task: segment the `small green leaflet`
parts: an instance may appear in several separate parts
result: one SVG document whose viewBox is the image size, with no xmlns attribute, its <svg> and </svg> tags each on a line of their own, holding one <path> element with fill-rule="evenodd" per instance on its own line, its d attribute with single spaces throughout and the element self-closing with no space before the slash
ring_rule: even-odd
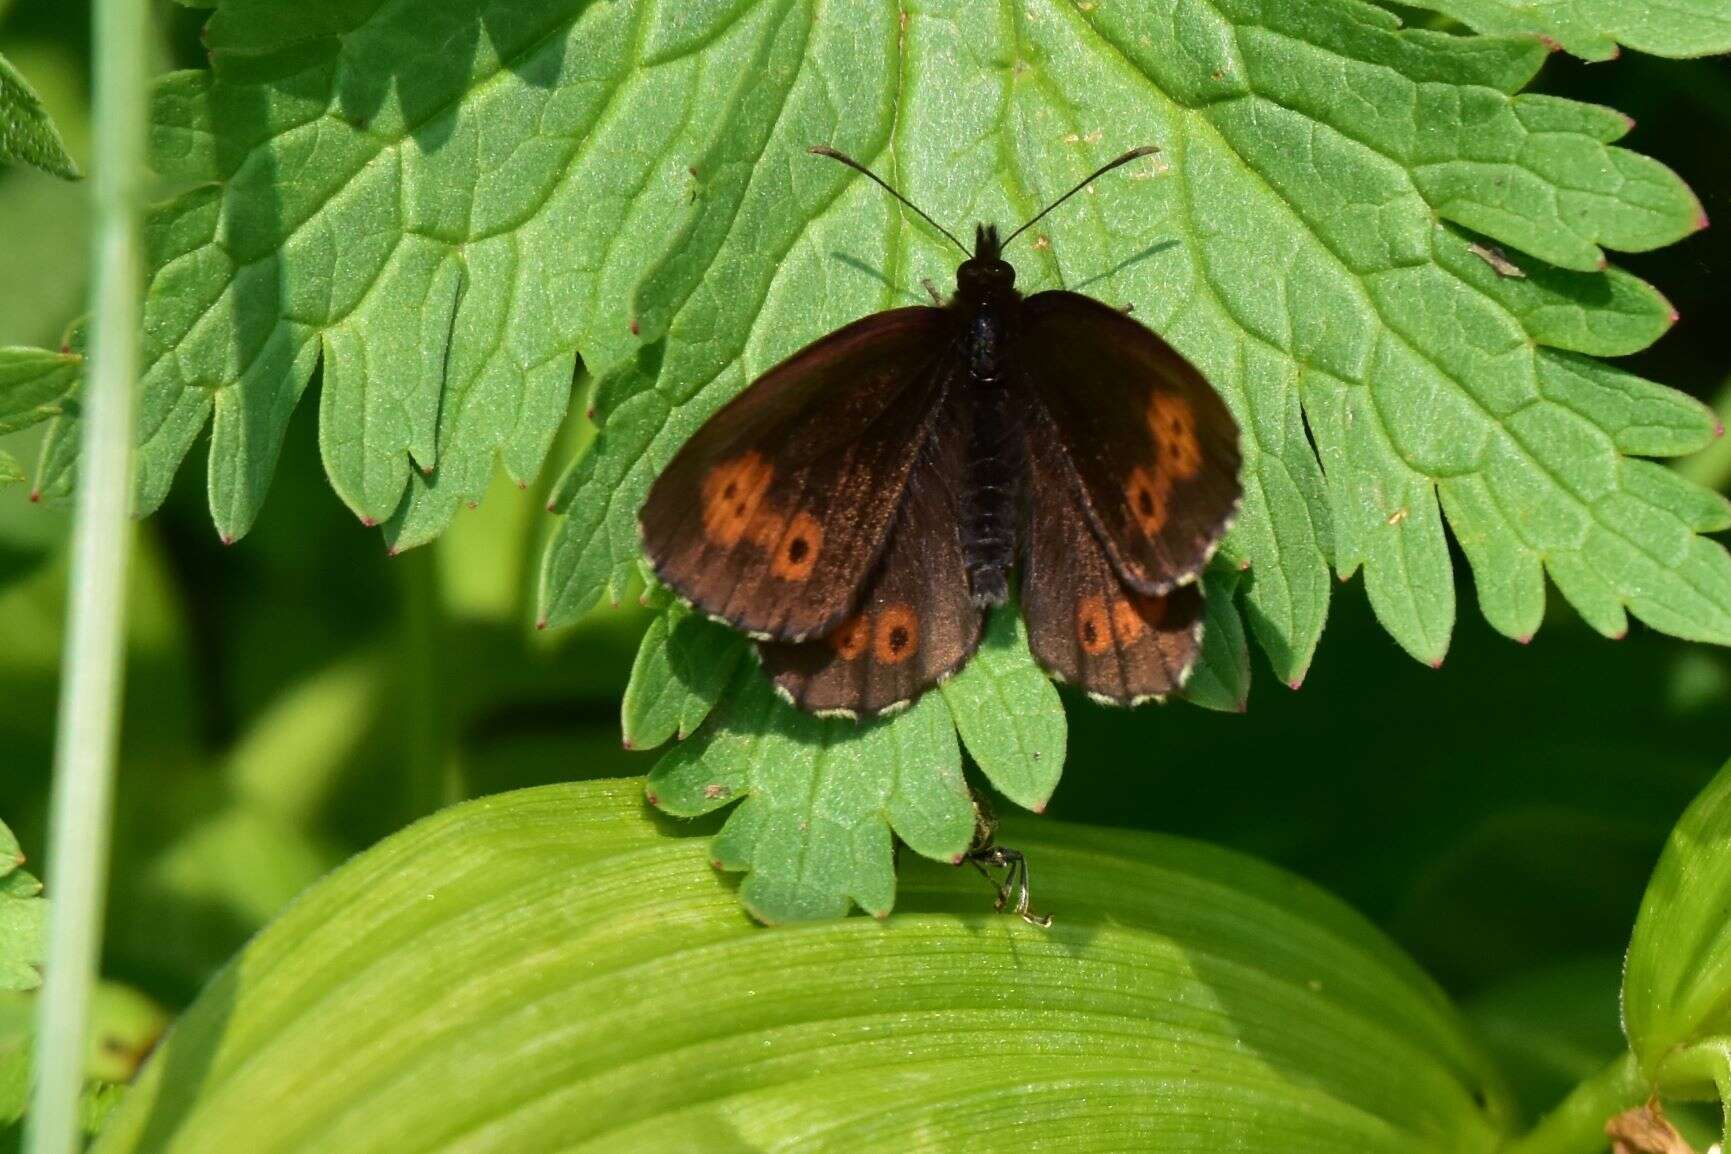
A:
<svg viewBox="0 0 1731 1154">
<path fill-rule="evenodd" d="M 668 813 L 689 818 L 740 801 L 711 845 L 711 855 L 718 868 L 748 872 L 739 892 L 742 903 L 763 921 L 790 921 L 842 916 L 853 903 L 877 916 L 887 915 L 894 903 L 895 875 L 891 834 L 925 857 L 959 860 L 973 838 L 975 818 L 953 725 L 939 695 L 929 693 L 901 716 L 865 723 L 812 717 L 781 701 L 753 662 L 741 674 L 726 702 L 699 735 L 674 747 L 656 766 L 646 786 L 651 802 Z"/>
<path fill-rule="evenodd" d="M 23 347 L 0 347 L 0 436 L 45 422 L 49 425 L 39 449 L 36 476 L 31 495 L 33 500 L 63 498 L 71 492 L 77 457 L 80 425 L 78 396 L 83 376 L 83 357 L 70 343 L 66 352 Z M 24 481 L 26 475 L 14 458 L 0 452 L 0 484 Z M 68 337 L 82 346 L 81 330 Z"/>
<path fill-rule="evenodd" d="M 1666 0 L 1664 4 L 1632 3 L 1627 0 L 1406 0 L 1411 6 L 1432 10 L 1484 33 L 1531 35 L 1587 60 L 1606 60 L 1618 55 L 1620 44 L 1642 52 L 1674 57 L 1703 56 L 1731 51 L 1731 10 L 1720 0 Z"/>
<path fill-rule="evenodd" d="M 74 179 L 80 175 L 75 163 L 67 153 L 63 142 L 36 92 L 4 57 L 0 57 L 0 162 L 22 162 L 67 179 Z"/>
<path fill-rule="evenodd" d="M 1731 1127 L 1731 916 L 1731 764 L 1727 764 L 1685 813 L 1673 831 L 1648 886 L 1630 944 L 1624 973 L 1623 1018 L 1629 1042 L 1644 1077 L 1660 1092 L 1684 1098 L 1717 1097 L 1727 1111 L 1727 1125 Z"/>
<path fill-rule="evenodd" d="M 46 904 L 41 897 L 41 883 L 20 867 L 25 859 L 16 840 L 4 824 L 0 822 L 0 992 L 30 990 L 39 986 Z"/>
</svg>

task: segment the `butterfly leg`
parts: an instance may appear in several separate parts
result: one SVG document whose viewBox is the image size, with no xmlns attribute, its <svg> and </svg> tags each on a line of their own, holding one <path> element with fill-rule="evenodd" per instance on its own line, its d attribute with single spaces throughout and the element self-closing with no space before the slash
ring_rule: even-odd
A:
<svg viewBox="0 0 1731 1154">
<path fill-rule="evenodd" d="M 1135 305 L 1132 303 L 1127 303 L 1120 307 L 1119 311 L 1127 316 L 1133 314 Z"/>
<path fill-rule="evenodd" d="M 922 287 L 924 287 L 931 299 L 934 306 L 942 306 L 944 302 L 940 293 L 931 278 L 926 277 L 921 280 Z"/>
</svg>

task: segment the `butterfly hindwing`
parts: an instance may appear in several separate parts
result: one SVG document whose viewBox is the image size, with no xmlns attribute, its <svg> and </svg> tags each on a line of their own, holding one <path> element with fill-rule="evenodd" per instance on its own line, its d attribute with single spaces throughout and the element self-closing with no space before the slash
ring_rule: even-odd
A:
<svg viewBox="0 0 1731 1154">
<path fill-rule="evenodd" d="M 1229 409 L 1203 376 L 1161 338 L 1122 312 L 1074 292 L 1050 291 L 1028 297 L 1023 311 L 1024 323 L 1014 351 L 1036 401 L 1035 427 L 1047 416 L 1062 453 L 1056 479 L 1074 489 L 1114 568 L 1128 584 L 1144 594 L 1159 595 L 1196 579 L 1236 514 L 1240 498 L 1238 429 Z"/>
<path fill-rule="evenodd" d="M 923 446 L 896 517 L 885 552 L 869 580 L 855 612 L 824 637 L 800 643 L 764 642 L 758 644 L 764 667 L 782 693 L 801 708 L 818 712 L 870 715 L 907 702 L 960 667 L 973 655 L 981 636 L 983 614 L 970 597 L 962 546 L 959 500 L 967 469 L 968 413 L 962 389 L 949 390 L 936 429 Z"/>
<path fill-rule="evenodd" d="M 1024 573 L 1021 600 L 1032 655 L 1046 671 L 1112 703 L 1127 705 L 1173 692 L 1183 684 L 1200 650 L 1203 603 L 1196 583 L 1159 595 L 1147 595 L 1127 586 L 1108 558 L 1093 526 L 1086 520 L 1076 488 L 1065 480 L 1062 449 L 1036 427 L 1030 429 L 1028 444 L 1031 479 L 1031 500 L 1024 550 Z"/>
<path fill-rule="evenodd" d="M 942 309 L 917 307 L 874 313 L 815 342 L 773 368 L 707 421 L 683 446 L 653 485 L 640 516 L 645 551 L 659 579 L 702 611 L 749 633 L 794 641 L 828 632 L 851 611 L 879 555 L 953 368 L 952 320 Z"/>
</svg>

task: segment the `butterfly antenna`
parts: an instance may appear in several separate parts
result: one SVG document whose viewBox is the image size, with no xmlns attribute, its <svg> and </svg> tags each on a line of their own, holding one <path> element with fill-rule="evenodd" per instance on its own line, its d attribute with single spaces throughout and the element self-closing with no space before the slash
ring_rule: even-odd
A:
<svg viewBox="0 0 1731 1154">
<path fill-rule="evenodd" d="M 1008 236 L 1002 243 L 1001 247 L 1005 247 L 1014 239 L 1060 205 L 1084 189 L 1099 177 L 1129 162 L 1161 151 L 1157 146 L 1149 145 L 1133 149 L 1117 157 L 1098 168 L 1075 186 L 1052 202 Z"/>
<path fill-rule="evenodd" d="M 898 191 L 862 164 L 843 153 L 828 146 L 818 145 L 807 150 L 812 154 L 827 157 L 838 161 L 866 176 L 919 216 L 958 247 L 966 256 L 974 255 L 956 237 Z"/>
</svg>

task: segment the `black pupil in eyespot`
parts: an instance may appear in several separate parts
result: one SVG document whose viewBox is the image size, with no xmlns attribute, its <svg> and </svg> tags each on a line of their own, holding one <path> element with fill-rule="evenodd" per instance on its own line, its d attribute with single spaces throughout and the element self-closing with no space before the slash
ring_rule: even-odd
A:
<svg viewBox="0 0 1731 1154">
<path fill-rule="evenodd" d="M 891 630 L 889 640 L 891 649 L 897 651 L 902 649 L 906 646 L 908 638 L 907 630 L 903 627 L 897 626 Z"/>
<path fill-rule="evenodd" d="M 803 560 L 809 550 L 805 538 L 795 538 L 788 545 L 788 559 L 796 563 Z"/>
</svg>

